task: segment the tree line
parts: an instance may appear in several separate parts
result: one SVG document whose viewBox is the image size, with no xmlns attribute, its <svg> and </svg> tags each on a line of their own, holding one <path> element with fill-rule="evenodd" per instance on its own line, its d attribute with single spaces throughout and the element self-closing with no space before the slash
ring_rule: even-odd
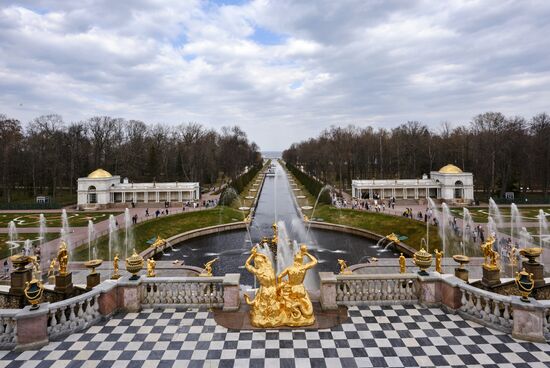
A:
<svg viewBox="0 0 550 368">
<path fill-rule="evenodd" d="M 305 170 L 326 182 L 336 185 L 341 189 L 350 188 L 352 179 L 418 178 L 451 162 L 465 171 L 473 172 L 475 189 L 489 195 L 501 197 L 508 191 L 522 192 L 539 191 L 548 199 L 550 181 L 550 116 L 544 112 L 529 119 L 517 116 L 506 116 L 498 112 L 488 112 L 475 116 L 469 124 L 453 127 L 448 123 L 443 123 L 440 130 L 435 131 L 419 121 L 409 121 L 392 129 L 359 128 L 353 125 L 345 127 L 335 126 L 325 130 L 317 137 L 293 144 L 282 153 L 284 160 Z"/>
<path fill-rule="evenodd" d="M 235 178 L 243 172 L 245 168 L 261 162 L 261 155 L 256 144 L 248 140 L 246 133 L 236 126 L 222 128 L 219 132 L 195 123 L 168 126 L 164 124 L 149 124 L 136 120 L 127 120 L 105 116 L 96 116 L 84 121 L 65 123 L 60 115 L 55 114 L 41 116 L 24 125 L 18 120 L 0 114 L 0 168 L 1 202 L 11 202 L 14 189 L 25 189 L 29 196 L 48 195 L 55 197 L 59 188 L 66 188 L 74 194 L 78 178 L 85 176 L 98 167 L 135 182 L 146 181 L 198 181 L 202 185 Z"/>
</svg>

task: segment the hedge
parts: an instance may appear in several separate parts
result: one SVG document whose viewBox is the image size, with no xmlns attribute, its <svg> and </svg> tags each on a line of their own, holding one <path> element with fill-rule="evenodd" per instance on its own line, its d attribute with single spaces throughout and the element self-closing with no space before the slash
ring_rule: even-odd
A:
<svg viewBox="0 0 550 368">
<path fill-rule="evenodd" d="M 229 206 L 245 188 L 248 184 L 257 174 L 263 167 L 262 163 L 259 163 L 251 168 L 245 173 L 239 176 L 230 183 L 223 191 L 220 196 L 220 200 L 219 201 L 221 205 Z M 234 190 L 229 190 L 232 188 Z"/>
<path fill-rule="evenodd" d="M 300 183 L 302 183 L 309 192 L 317 198 L 325 185 L 319 181 L 306 174 L 300 170 L 290 163 L 286 163 L 287 168 L 296 178 Z M 325 190 L 321 195 L 319 199 L 319 203 L 331 204 L 331 199 L 329 191 Z"/>
</svg>

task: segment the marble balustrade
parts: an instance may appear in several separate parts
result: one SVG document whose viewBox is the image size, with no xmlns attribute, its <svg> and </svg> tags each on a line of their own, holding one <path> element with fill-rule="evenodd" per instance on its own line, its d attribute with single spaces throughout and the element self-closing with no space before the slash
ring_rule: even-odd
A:
<svg viewBox="0 0 550 368">
<path fill-rule="evenodd" d="M 15 317 L 19 310 L 17 309 L 2 309 L 0 312 L 0 349 L 10 349 L 16 346 L 16 331 L 17 325 Z"/>
<path fill-rule="evenodd" d="M 336 275 L 336 304 L 341 305 L 387 304 L 394 304 L 399 303 L 404 304 L 409 303 L 409 304 L 418 302 L 418 281 L 415 274 L 388 274 L 386 275 Z"/>
<path fill-rule="evenodd" d="M 156 278 L 143 278 L 141 285 L 141 304 L 148 306 L 159 306 L 176 305 L 186 307 L 197 307 L 204 306 L 218 308 L 223 307 L 224 303 L 224 277 L 190 277 L 182 278 L 160 277 Z"/>
</svg>

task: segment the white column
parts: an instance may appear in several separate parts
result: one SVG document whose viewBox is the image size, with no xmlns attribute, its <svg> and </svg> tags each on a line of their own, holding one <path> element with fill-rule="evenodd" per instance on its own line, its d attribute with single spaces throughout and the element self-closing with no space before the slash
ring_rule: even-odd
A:
<svg viewBox="0 0 550 368">
<path fill-rule="evenodd" d="M 157 190 L 156 195 L 156 199 L 154 200 L 158 203 L 160 200 L 159 193 Z"/>
<path fill-rule="evenodd" d="M 125 203 L 126 201 L 126 195 L 125 197 L 126 192 L 122 192 L 122 202 Z"/>
<path fill-rule="evenodd" d="M 183 193 L 182 191 L 178 191 L 178 200 L 179 202 L 183 202 Z"/>
<path fill-rule="evenodd" d="M 415 199 L 418 199 L 418 187 L 415 187 Z"/>
<path fill-rule="evenodd" d="M 148 203 L 148 192 L 146 191 L 145 190 L 143 195 L 144 201 L 144 203 Z"/>
</svg>

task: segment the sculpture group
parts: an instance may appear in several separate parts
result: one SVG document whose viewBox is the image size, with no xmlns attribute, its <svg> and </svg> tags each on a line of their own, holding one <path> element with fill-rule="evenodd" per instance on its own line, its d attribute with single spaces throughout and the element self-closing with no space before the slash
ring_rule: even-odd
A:
<svg viewBox="0 0 550 368">
<path fill-rule="evenodd" d="M 298 327 L 312 325 L 315 321 L 312 303 L 303 283 L 307 271 L 318 263 L 317 259 L 308 252 L 306 246 L 302 245 L 299 252 L 295 255 L 293 264 L 276 276 L 274 268 L 270 260 L 266 255 L 259 252 L 255 246 L 252 250 L 251 254 L 246 261 L 245 266 L 247 270 L 255 275 L 260 285 L 253 300 L 245 294 L 246 303 L 251 306 L 250 317 L 252 326 L 263 328 L 270 328 L 284 326 Z M 309 257 L 309 262 L 304 264 L 304 257 Z"/>
</svg>

